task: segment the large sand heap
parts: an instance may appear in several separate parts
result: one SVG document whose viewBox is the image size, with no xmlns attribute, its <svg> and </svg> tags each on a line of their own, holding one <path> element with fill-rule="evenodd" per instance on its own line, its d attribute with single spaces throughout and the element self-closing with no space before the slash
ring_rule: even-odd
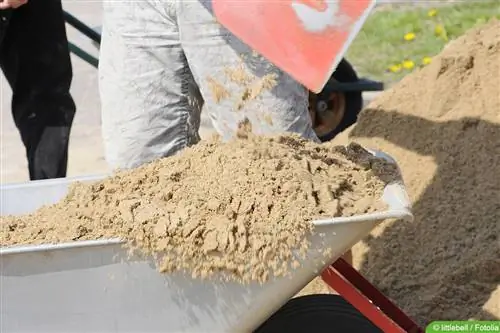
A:
<svg viewBox="0 0 500 333">
<path fill-rule="evenodd" d="M 399 221 L 382 225 L 367 239 L 356 247 L 355 260 L 357 267 L 386 294 L 422 324 L 435 320 L 482 319 L 498 320 L 500 316 L 500 48 L 500 21 L 494 20 L 486 25 L 472 30 L 448 45 L 433 61 L 431 65 L 407 77 L 372 103 L 360 116 L 357 124 L 337 139 L 335 143 L 344 143 L 348 138 L 369 147 L 377 148 L 390 154 L 398 161 L 413 204 L 416 221 L 412 223 Z"/>
<path fill-rule="evenodd" d="M 173 157 L 159 160 L 132 171 L 123 171 L 109 178 L 94 184 L 77 184 L 62 202 L 41 209 L 31 215 L 5 218 L 0 236 L 3 245 L 53 243 L 118 237 L 127 241 L 129 246 L 146 254 L 158 255 L 160 260 L 159 270 L 166 272 L 182 270 L 205 278 L 215 272 L 223 272 L 227 278 L 233 278 L 244 282 L 252 280 L 265 281 L 270 275 L 285 276 L 289 266 L 299 264 L 290 256 L 293 249 L 306 250 L 308 245 L 304 238 L 312 228 L 311 219 L 359 214 L 385 208 L 380 200 L 383 187 L 397 175 L 394 165 L 374 157 L 359 146 L 335 147 L 317 144 L 290 135 L 270 138 L 252 136 L 224 143 L 215 140 L 203 142 Z"/>
</svg>

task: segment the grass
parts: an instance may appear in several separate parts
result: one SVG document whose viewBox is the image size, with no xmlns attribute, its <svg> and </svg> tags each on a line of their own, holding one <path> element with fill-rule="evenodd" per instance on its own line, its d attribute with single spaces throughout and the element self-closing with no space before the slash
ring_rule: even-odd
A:
<svg viewBox="0 0 500 333">
<path fill-rule="evenodd" d="M 500 20 L 500 6 L 498 0 L 486 0 L 480 1 L 469 0 L 465 2 L 461 2 L 443 6 L 437 6 L 433 9 L 420 7 L 374 11 L 368 19 L 347 53 L 346 58 L 353 64 L 360 75 L 366 77 L 383 81 L 389 84 L 397 81 L 416 68 L 423 66 L 422 62 L 425 57 L 431 57 L 439 53 L 448 41 L 458 37 L 474 26 L 485 23 L 494 17 Z M 405 35 L 411 39 L 412 36 L 406 34 L 414 34 L 414 39 L 405 41 Z"/>
</svg>

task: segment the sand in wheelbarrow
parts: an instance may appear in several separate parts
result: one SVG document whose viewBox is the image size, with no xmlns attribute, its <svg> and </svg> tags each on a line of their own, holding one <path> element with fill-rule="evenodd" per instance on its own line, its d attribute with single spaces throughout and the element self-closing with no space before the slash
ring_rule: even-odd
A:
<svg viewBox="0 0 500 333">
<path fill-rule="evenodd" d="M 304 140 L 295 135 L 268 137 L 257 137 L 247 132 L 239 138 L 223 144 L 217 139 L 204 141 L 172 157 L 158 160 L 133 170 L 121 171 L 109 178 L 94 184 L 78 184 L 72 187 L 67 197 L 59 203 L 41 208 L 31 215 L 4 218 L 1 235 L 2 245 L 54 243 L 119 237 L 127 241 L 128 246 L 143 254 L 158 255 L 158 267 L 161 272 L 186 271 L 194 277 L 208 277 L 218 271 L 226 278 L 243 282 L 254 281 L 265 281 L 271 276 L 284 276 L 291 272 L 288 267 L 299 264 L 291 258 L 292 249 L 305 251 L 309 245 L 304 238 L 312 228 L 311 219 L 360 214 L 386 208 L 379 198 L 386 183 L 395 179 L 398 173 L 394 165 L 373 156 L 359 146 L 331 147 Z"/>
<path fill-rule="evenodd" d="M 494 20 L 468 32 L 463 36 L 449 43 L 442 53 L 435 57 L 430 65 L 409 75 L 374 101 L 361 113 L 358 123 L 331 144 L 345 144 L 348 140 L 387 152 L 398 161 L 411 199 L 416 220 L 412 223 L 400 221 L 383 224 L 355 248 L 354 259 L 357 268 L 387 295 L 423 325 L 433 320 L 485 319 L 496 320 L 500 318 L 500 35 L 500 21 Z"/>
</svg>

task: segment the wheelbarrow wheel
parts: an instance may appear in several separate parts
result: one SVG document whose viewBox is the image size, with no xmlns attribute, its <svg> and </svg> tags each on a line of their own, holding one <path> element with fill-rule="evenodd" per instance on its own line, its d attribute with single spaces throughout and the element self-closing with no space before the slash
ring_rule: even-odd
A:
<svg viewBox="0 0 500 333">
<path fill-rule="evenodd" d="M 293 333 L 343 333 L 347 332 L 366 333 L 384 333 L 339 295 L 322 294 L 299 297 L 292 299 L 275 313 L 263 324 L 254 333 L 276 333 L 280 332 Z"/>
<path fill-rule="evenodd" d="M 345 92 L 337 91 L 332 91 L 331 85 L 336 82 L 345 83 L 351 83 L 360 81 L 353 67 L 346 59 L 342 59 L 339 63 L 335 71 L 323 90 L 317 94 L 309 92 L 309 110 L 313 124 L 314 129 L 317 135 L 322 142 L 330 141 L 337 135 L 357 121 L 357 117 L 363 106 L 363 102 L 362 91 L 349 91 Z"/>
</svg>

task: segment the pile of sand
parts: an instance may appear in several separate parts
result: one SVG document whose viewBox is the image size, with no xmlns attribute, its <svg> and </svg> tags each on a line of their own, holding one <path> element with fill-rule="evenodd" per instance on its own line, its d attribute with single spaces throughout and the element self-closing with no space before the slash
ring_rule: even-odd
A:
<svg viewBox="0 0 500 333">
<path fill-rule="evenodd" d="M 335 144 L 345 143 L 348 138 L 368 147 L 376 148 L 391 154 L 399 163 L 410 196 L 413 200 L 416 221 L 410 224 L 402 221 L 386 223 L 374 231 L 370 237 L 356 247 L 355 259 L 356 267 L 421 324 L 435 320 L 482 319 L 498 320 L 500 316 L 500 34 L 500 21 L 494 20 L 484 26 L 474 29 L 448 45 L 433 61 L 431 65 L 407 77 L 396 86 L 386 92 L 363 111 L 357 124 L 335 140 Z"/>
<path fill-rule="evenodd" d="M 131 171 L 123 171 L 109 178 L 94 184 L 76 184 L 62 202 L 45 207 L 28 216 L 5 218 L 0 236 L 3 245 L 53 243 L 118 237 L 127 241 L 128 246 L 144 254 L 157 256 L 161 272 L 186 271 L 196 277 L 206 277 L 221 271 L 228 278 L 246 282 L 252 280 L 264 281 L 271 276 L 285 276 L 289 267 L 298 264 L 291 255 L 293 249 L 307 250 L 308 244 L 304 238 L 312 228 L 311 219 L 359 214 L 385 208 L 380 199 L 383 187 L 398 175 L 394 165 L 374 157 L 356 144 L 345 147 L 324 146 L 301 139 L 294 135 L 267 138 L 252 136 L 222 143 L 214 139 L 189 148 L 175 156 L 159 160 Z"/>
</svg>

